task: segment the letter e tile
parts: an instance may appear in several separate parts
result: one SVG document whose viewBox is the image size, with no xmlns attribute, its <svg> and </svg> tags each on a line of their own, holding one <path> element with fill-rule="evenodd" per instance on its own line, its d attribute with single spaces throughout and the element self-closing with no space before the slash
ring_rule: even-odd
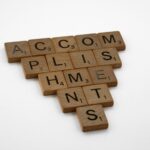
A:
<svg viewBox="0 0 150 150">
<path fill-rule="evenodd" d="M 111 66 L 97 66 L 99 67 L 94 67 L 88 68 L 90 74 L 93 82 L 95 83 L 93 84 L 107 84 L 109 86 L 116 86 L 117 84 L 117 80 L 115 75 Z"/>
</svg>

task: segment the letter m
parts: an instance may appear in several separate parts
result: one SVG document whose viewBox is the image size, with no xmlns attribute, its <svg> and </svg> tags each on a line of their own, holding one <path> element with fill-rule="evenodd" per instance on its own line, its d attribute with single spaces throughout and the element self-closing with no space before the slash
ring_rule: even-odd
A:
<svg viewBox="0 0 150 150">
<path fill-rule="evenodd" d="M 83 81 L 82 77 L 80 73 L 77 73 L 77 75 L 76 73 L 74 77 L 72 74 L 68 74 L 69 79 L 72 84 L 73 80 L 75 82 Z"/>
<path fill-rule="evenodd" d="M 114 35 L 111 34 L 109 37 L 107 37 L 103 35 L 102 38 L 105 44 L 108 43 L 112 43 L 112 42 L 116 43 L 116 39 L 115 39 Z"/>
</svg>

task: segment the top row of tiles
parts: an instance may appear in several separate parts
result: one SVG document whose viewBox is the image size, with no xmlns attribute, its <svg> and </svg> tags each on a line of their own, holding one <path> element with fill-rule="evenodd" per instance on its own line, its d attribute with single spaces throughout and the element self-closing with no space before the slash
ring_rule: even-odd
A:
<svg viewBox="0 0 150 150">
<path fill-rule="evenodd" d="M 57 52 L 71 52 L 81 50 L 89 50 L 105 48 L 116 48 L 118 51 L 126 49 L 125 48 L 125 44 L 121 35 L 119 31 L 116 31 L 112 32 L 107 32 L 95 34 L 88 34 L 72 36 L 68 36 L 51 38 L 33 39 L 28 41 L 24 41 L 12 42 L 5 43 L 5 46 L 9 62 L 18 62 L 24 57 L 35 56 L 49 54 Z"/>
</svg>

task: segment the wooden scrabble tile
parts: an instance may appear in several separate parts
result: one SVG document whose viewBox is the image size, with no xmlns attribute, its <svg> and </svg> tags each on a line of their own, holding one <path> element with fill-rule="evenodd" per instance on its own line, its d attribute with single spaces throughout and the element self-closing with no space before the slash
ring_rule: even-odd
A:
<svg viewBox="0 0 150 150">
<path fill-rule="evenodd" d="M 57 71 L 62 70 L 73 69 L 72 63 L 70 57 L 68 53 L 58 53 L 54 54 L 46 55 L 46 57 L 50 72 L 51 71 Z"/>
<path fill-rule="evenodd" d="M 104 48 L 106 49 L 101 49 L 93 50 L 94 54 L 98 64 L 101 65 L 109 65 L 113 67 L 114 68 L 118 68 L 122 66 L 122 64 L 120 58 L 118 54 L 118 50 L 117 52 L 116 48 Z"/>
<path fill-rule="evenodd" d="M 79 107 L 77 109 L 77 115 L 79 119 L 79 121 L 83 131 L 90 131 L 95 130 L 104 129 L 108 128 L 108 122 L 102 106 L 100 105 L 93 105 L 89 106 Z"/>
<path fill-rule="evenodd" d="M 102 46 L 102 48 L 116 48 L 118 50 L 124 50 L 125 48 L 125 44 L 121 35 L 119 31 L 115 31 L 113 32 L 109 32 L 99 33 L 98 36 Z"/>
<path fill-rule="evenodd" d="M 13 62 L 20 62 L 21 60 L 21 58 L 31 56 L 31 55 L 28 43 L 27 41 L 19 41 L 17 42 L 11 42 L 5 43 L 5 47 L 8 59 L 8 62 L 12 63 Z"/>
<path fill-rule="evenodd" d="M 32 55 L 37 56 L 37 55 L 41 55 L 50 54 L 55 52 L 51 39 L 47 38 L 42 38 L 44 39 L 33 39 L 28 41 L 30 46 L 30 48 Z"/>
<path fill-rule="evenodd" d="M 25 76 L 27 79 L 32 78 L 38 77 L 39 72 L 40 73 L 44 73 L 49 71 L 48 68 L 48 64 L 47 66 L 46 60 L 44 56 L 37 56 L 35 57 L 22 58 L 21 60 L 21 63 L 23 67 L 25 75 Z"/>
<path fill-rule="evenodd" d="M 39 80 L 43 93 L 43 95 L 47 95 L 54 94 L 58 91 L 56 90 L 67 88 L 67 85 L 65 80 L 64 77 L 63 73 L 60 71 L 58 72 L 52 72 L 40 74 L 38 76 Z"/>
<path fill-rule="evenodd" d="M 80 68 L 87 67 L 96 66 L 97 64 L 93 53 L 92 50 L 87 50 L 89 51 L 84 51 L 74 52 L 70 53 L 71 59 L 75 68 Z"/>
<path fill-rule="evenodd" d="M 75 36 L 76 40 L 80 50 L 89 50 L 101 48 L 101 45 L 96 34 L 85 34 L 83 35 L 79 35 Z"/>
<path fill-rule="evenodd" d="M 116 86 L 117 84 L 117 80 L 113 71 L 112 67 L 110 66 L 97 66 L 99 67 L 94 67 L 88 68 L 90 74 L 93 82 L 95 83 L 93 84 L 107 84 L 109 86 Z"/>
<path fill-rule="evenodd" d="M 62 108 L 63 112 L 72 112 L 76 111 L 76 108 L 80 106 L 84 106 L 87 105 L 87 102 L 82 89 L 81 87 L 75 87 L 77 88 L 72 88 L 59 90 L 57 91 L 57 95 Z"/>
<path fill-rule="evenodd" d="M 113 104 L 113 99 L 106 84 L 97 84 L 99 85 L 94 85 L 86 86 L 82 87 L 87 101 L 89 105 L 96 104 L 100 104 L 105 107 L 110 106 L 114 105 Z"/>
<path fill-rule="evenodd" d="M 66 36 L 62 37 L 57 37 L 52 39 L 52 41 L 53 41 L 56 52 L 67 52 L 78 51 L 79 50 L 76 42 L 74 37 L 72 36 Z"/>
<path fill-rule="evenodd" d="M 83 68 L 85 69 L 80 69 L 68 70 L 64 71 L 64 74 L 68 87 L 74 87 L 88 85 L 92 84 L 92 82 L 88 72 L 87 69 Z"/>
</svg>

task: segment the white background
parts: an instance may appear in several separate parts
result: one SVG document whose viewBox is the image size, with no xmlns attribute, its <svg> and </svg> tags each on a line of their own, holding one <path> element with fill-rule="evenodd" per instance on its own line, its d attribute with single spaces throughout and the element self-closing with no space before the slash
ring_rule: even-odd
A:
<svg viewBox="0 0 150 150">
<path fill-rule="evenodd" d="M 144 0 L 69 0 L 0 0 L 0 85 L 0 150 L 71 150 L 95 150 L 99 149 L 106 150 L 150 150 L 150 65 L 150 0 Z M 106 114 L 109 121 L 109 129 L 107 130 L 83 133 L 80 128 L 79 123 L 75 114 L 63 114 L 59 105 L 57 98 L 53 96 L 42 97 L 41 89 L 37 80 L 25 80 L 22 68 L 20 64 L 8 64 L 4 47 L 4 42 L 20 40 L 26 40 L 35 38 L 50 37 L 66 35 L 71 35 L 109 31 L 117 30 L 121 31 L 127 47 L 125 51 L 119 53 L 123 64 L 122 68 L 114 71 L 116 75 L 119 83 L 117 87 L 111 88 L 111 92 L 114 99 L 114 106 L 105 109 Z"/>
</svg>

